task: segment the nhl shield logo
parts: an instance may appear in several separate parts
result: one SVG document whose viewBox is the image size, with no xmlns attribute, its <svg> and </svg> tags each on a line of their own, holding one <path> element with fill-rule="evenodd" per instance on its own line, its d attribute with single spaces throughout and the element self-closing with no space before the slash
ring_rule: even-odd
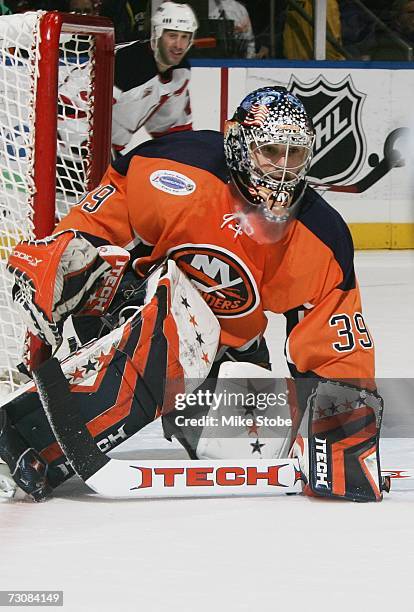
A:
<svg viewBox="0 0 414 612">
<path fill-rule="evenodd" d="M 313 119 L 316 135 L 313 161 L 309 174 L 309 178 L 325 184 L 336 183 L 345 183 L 359 173 L 364 163 L 366 152 L 366 142 L 361 123 L 361 112 L 366 95 L 357 91 L 349 74 L 343 81 L 335 84 L 329 82 L 320 74 L 317 79 L 310 83 L 303 83 L 293 76 L 289 85 L 289 90 L 303 101 L 305 107 Z"/>
</svg>

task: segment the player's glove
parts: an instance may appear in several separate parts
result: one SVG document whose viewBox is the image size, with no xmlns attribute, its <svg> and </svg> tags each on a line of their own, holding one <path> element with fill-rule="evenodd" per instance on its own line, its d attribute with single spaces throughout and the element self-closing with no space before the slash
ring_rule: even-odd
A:
<svg viewBox="0 0 414 612">
<path fill-rule="evenodd" d="M 291 456 L 297 457 L 303 474 L 307 482 L 304 490 L 306 494 L 328 497 L 337 497 L 357 501 L 381 501 L 383 490 L 388 490 L 388 484 L 382 481 L 380 468 L 379 439 L 383 408 L 382 398 L 376 391 L 357 387 L 345 381 L 321 380 L 317 384 L 308 399 L 307 406 L 299 431 L 291 451 Z"/>
<path fill-rule="evenodd" d="M 49 345 L 59 344 L 61 340 L 61 333 L 64 321 L 69 315 L 80 312 L 99 283 L 104 281 L 106 272 L 110 271 L 112 266 L 87 239 L 75 230 L 67 230 L 41 240 L 23 241 L 16 246 L 9 257 L 8 270 L 14 275 L 13 299 L 29 329 L 43 341 Z M 99 247 L 104 250 L 119 247 Z M 128 253 L 124 259 L 129 259 Z"/>
</svg>

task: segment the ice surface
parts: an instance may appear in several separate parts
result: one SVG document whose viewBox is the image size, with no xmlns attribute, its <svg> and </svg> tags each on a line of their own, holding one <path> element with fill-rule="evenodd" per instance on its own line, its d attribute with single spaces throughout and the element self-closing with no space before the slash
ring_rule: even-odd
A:
<svg viewBox="0 0 414 612">
<path fill-rule="evenodd" d="M 317 500 L 298 496 L 257 498 L 109 501 L 93 495 L 81 481 L 73 479 L 56 491 L 56 497 L 47 503 L 5 502 L 0 505 L 1 589 L 64 589 L 64 611 L 159 612 L 240 612 L 266 612 L 289 609 L 310 612 L 328 609 L 335 611 L 390 611 L 401 603 L 408 609 L 414 594 L 414 480 L 404 482 L 405 490 L 395 490 L 380 504 L 355 504 L 347 502 Z M 365 318 L 375 339 L 379 377 L 412 377 L 414 369 L 414 252 L 357 252 L 356 265 L 362 292 Z M 184 457 L 179 445 L 162 440 L 157 422 L 121 448 L 116 456 Z M 383 443 L 383 466 L 389 468 L 414 467 L 414 441 L 386 439 Z M 287 373 L 283 358 L 284 317 L 271 317 L 269 335 L 275 372 L 281 376 Z"/>
</svg>

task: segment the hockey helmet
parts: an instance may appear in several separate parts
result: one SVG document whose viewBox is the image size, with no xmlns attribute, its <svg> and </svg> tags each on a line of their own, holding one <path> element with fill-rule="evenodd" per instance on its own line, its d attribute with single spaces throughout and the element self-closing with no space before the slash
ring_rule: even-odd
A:
<svg viewBox="0 0 414 612">
<path fill-rule="evenodd" d="M 169 1 L 165 1 L 157 9 L 151 20 L 151 46 L 154 51 L 157 47 L 157 42 L 165 29 L 170 30 L 188 32 L 191 34 L 190 40 L 188 48 L 192 45 L 195 33 L 198 27 L 197 19 L 191 7 L 186 4 L 181 4 Z"/>
<path fill-rule="evenodd" d="M 252 92 L 243 99 L 231 120 L 226 121 L 224 137 L 225 156 L 233 184 L 237 190 L 241 218 L 245 226 L 249 226 L 252 237 L 258 238 L 258 234 L 262 235 L 263 231 L 258 232 L 258 223 L 267 229 L 269 239 L 261 238 L 265 241 L 277 241 L 283 235 L 290 222 L 297 214 L 300 201 L 306 186 L 305 178 L 310 166 L 315 135 L 312 122 L 300 100 L 283 87 L 265 87 Z M 252 228 L 252 223 L 256 228 L 256 237 Z"/>
</svg>

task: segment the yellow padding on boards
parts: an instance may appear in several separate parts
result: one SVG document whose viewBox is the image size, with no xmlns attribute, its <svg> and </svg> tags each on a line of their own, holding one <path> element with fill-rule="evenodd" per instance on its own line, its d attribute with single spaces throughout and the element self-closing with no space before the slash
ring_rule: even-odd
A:
<svg viewBox="0 0 414 612">
<path fill-rule="evenodd" d="M 352 235 L 354 243 L 356 249 L 410 249 L 414 248 L 414 223 L 349 223 L 348 225 Z"/>
</svg>

